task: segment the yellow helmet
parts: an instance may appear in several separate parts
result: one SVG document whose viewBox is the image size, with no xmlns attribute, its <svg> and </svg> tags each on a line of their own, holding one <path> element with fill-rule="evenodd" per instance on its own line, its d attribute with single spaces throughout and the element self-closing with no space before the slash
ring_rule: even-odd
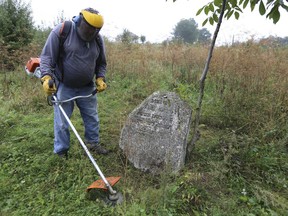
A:
<svg viewBox="0 0 288 216">
<path fill-rule="evenodd" d="M 83 9 L 81 12 L 81 13 L 86 21 L 87 23 L 96 28 L 102 28 L 103 24 L 104 24 L 104 20 L 102 16 L 103 15 L 100 15 L 98 11 L 91 8 L 86 8 L 88 9 Z"/>
</svg>

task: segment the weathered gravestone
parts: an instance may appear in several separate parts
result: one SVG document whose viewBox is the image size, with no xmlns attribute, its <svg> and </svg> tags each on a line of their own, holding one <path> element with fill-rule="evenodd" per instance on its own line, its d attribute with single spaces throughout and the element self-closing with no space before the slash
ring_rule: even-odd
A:
<svg viewBox="0 0 288 216">
<path fill-rule="evenodd" d="M 179 171 L 184 165 L 187 144 L 187 140 L 192 113 L 191 108 L 184 102 L 180 98 L 176 93 L 170 92 L 155 92 L 140 104 L 129 116 L 122 130 L 119 145 L 128 159 L 133 163 L 135 167 L 144 171 L 150 172 L 155 174 L 169 167 L 174 172 Z"/>
</svg>

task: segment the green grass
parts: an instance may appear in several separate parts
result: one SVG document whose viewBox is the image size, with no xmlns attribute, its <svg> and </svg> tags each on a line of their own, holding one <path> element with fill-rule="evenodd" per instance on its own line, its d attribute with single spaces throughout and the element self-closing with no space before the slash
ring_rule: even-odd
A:
<svg viewBox="0 0 288 216">
<path fill-rule="evenodd" d="M 233 76 L 225 78 L 225 90 L 219 95 L 219 76 L 212 73 L 207 80 L 200 128 L 201 136 L 182 171 L 175 175 L 165 172 L 153 176 L 135 169 L 124 156 L 118 146 L 121 130 L 130 112 L 154 91 L 161 90 L 175 91 L 194 108 L 198 97 L 198 87 L 194 75 L 201 72 L 187 70 L 192 66 L 183 66 L 178 75 L 171 70 L 171 66 L 166 62 L 157 61 L 145 62 L 145 75 L 142 62 L 135 61 L 133 66 L 118 65 L 110 58 L 110 63 L 116 68 L 121 68 L 122 72 L 113 70 L 107 74 L 108 89 L 98 95 L 101 140 L 113 152 L 107 156 L 93 155 L 105 176 L 122 176 L 120 182 L 115 185 L 115 189 L 124 195 L 124 204 L 114 207 L 107 206 L 99 199 L 104 195 L 100 192 L 86 193 L 86 188 L 99 177 L 71 130 L 71 145 L 70 158 L 67 162 L 53 155 L 53 108 L 48 106 L 40 82 L 35 78 L 28 78 L 21 69 L 11 72 L 0 73 L 0 159 L 1 163 L 0 176 L 0 215 L 134 215 L 222 215 L 288 215 L 288 186 L 287 175 L 288 171 L 287 120 L 286 111 L 279 108 L 285 106 L 279 86 L 285 86 L 283 82 L 277 85 L 269 79 L 258 86 L 258 92 L 243 85 L 244 78 L 239 74 L 236 84 Z M 79 133 L 83 137 L 83 124 L 78 110 L 76 108 L 71 120 Z M 277 92 L 273 89 L 275 84 L 278 88 Z M 273 104 L 265 102 L 272 99 Z M 245 94 L 248 90 L 252 94 Z M 239 109 L 240 104 L 245 105 Z"/>
</svg>

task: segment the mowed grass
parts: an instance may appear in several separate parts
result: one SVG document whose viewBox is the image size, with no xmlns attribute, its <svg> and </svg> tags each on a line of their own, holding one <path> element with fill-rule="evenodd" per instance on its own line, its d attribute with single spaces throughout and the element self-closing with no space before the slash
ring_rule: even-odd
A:
<svg viewBox="0 0 288 216">
<path fill-rule="evenodd" d="M 101 141 L 113 152 L 107 156 L 93 155 L 105 176 L 122 176 L 120 181 L 114 187 L 124 195 L 124 201 L 121 206 L 111 207 L 104 204 L 100 198 L 104 194 L 86 194 L 86 188 L 94 181 L 100 178 L 71 130 L 71 148 L 69 161 L 62 160 L 53 154 L 53 108 L 48 106 L 39 80 L 27 76 L 21 66 L 13 72 L 2 72 L 0 76 L 0 136 L 0 158 L 1 162 L 0 179 L 0 215 L 187 215 L 285 215 L 288 211 L 287 175 L 288 171 L 287 118 L 287 71 L 285 62 L 288 57 L 288 48 L 266 47 L 250 42 L 232 47 L 216 47 L 206 83 L 202 111 L 200 128 L 201 136 L 182 171 L 176 175 L 164 172 L 154 176 L 135 169 L 124 156 L 118 146 L 121 130 L 130 112 L 152 93 L 159 90 L 176 91 L 195 111 L 198 95 L 198 83 L 208 52 L 208 47 L 176 45 L 127 45 L 107 43 L 108 66 L 107 81 L 108 89 L 98 95 L 101 126 Z M 76 108 L 71 120 L 79 133 L 83 138 L 84 128 L 79 112 Z"/>
</svg>

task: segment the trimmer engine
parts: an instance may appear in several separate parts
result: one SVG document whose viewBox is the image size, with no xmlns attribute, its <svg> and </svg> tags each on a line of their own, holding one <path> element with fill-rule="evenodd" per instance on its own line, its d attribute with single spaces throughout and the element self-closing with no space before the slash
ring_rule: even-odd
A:
<svg viewBox="0 0 288 216">
<path fill-rule="evenodd" d="M 25 70 L 28 76 L 34 76 L 38 78 L 41 78 L 40 63 L 40 58 L 30 58 L 30 59 L 27 63 L 25 67 Z"/>
</svg>

